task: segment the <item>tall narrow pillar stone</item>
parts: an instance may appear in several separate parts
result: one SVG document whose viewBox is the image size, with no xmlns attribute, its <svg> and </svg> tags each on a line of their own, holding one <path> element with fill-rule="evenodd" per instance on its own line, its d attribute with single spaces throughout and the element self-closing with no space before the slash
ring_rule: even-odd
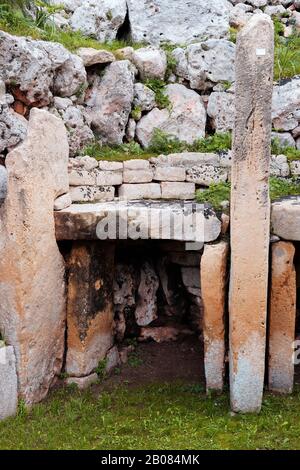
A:
<svg viewBox="0 0 300 470">
<path fill-rule="evenodd" d="M 261 407 L 264 380 L 265 364 L 268 264 L 270 220 L 269 177 L 271 133 L 271 109 L 274 51 L 274 32 L 273 23 L 268 15 L 254 15 L 238 36 L 236 51 L 235 105 L 236 109 L 233 150 L 231 207 L 231 269 L 229 314 L 230 358 L 230 392 L 232 409 L 237 412 L 258 412 Z"/>
<path fill-rule="evenodd" d="M 201 293 L 204 307 L 203 322 L 204 348 L 204 359 L 206 383 L 206 387 L 207 391 L 212 390 L 223 391 L 225 356 L 225 298 L 227 275 L 228 243 L 222 241 L 218 244 L 206 245 L 201 260 L 200 272 L 201 280 Z"/>
<path fill-rule="evenodd" d="M 295 248 L 291 242 L 280 242 L 272 244 L 271 294 L 270 298 L 269 339 L 269 389 L 281 393 L 291 393 L 293 389 L 294 378 L 293 349 L 293 344 L 295 337 L 296 303 L 296 272 L 294 264 Z"/>
<path fill-rule="evenodd" d="M 56 242 L 53 209 L 55 199 L 69 190 L 68 169 L 68 158 L 69 150 L 65 127 L 62 121 L 46 111 L 33 108 L 30 114 L 27 136 L 24 142 L 9 153 L 6 158 L 6 167 L 8 175 L 8 186 L 6 198 L 0 209 L 0 330 L 7 344 L 14 346 L 18 379 L 19 396 L 29 405 L 44 398 L 56 375 L 60 373 L 63 361 L 66 312 L 65 285 L 65 265 Z"/>
<path fill-rule="evenodd" d="M 67 326 L 68 332 L 67 345 L 66 372 L 72 376 L 79 377 L 89 375 L 105 357 L 107 352 L 113 344 L 113 319 L 114 315 L 113 300 L 114 256 L 114 243 L 97 241 L 89 241 L 87 242 L 74 242 L 69 261 L 69 276 L 67 310 Z"/>
</svg>

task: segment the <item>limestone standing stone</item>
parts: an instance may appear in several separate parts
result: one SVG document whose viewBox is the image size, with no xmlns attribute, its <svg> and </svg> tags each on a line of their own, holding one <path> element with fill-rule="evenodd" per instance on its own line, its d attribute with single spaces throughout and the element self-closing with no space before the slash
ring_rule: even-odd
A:
<svg viewBox="0 0 300 470">
<path fill-rule="evenodd" d="M 36 402 L 45 397 L 56 375 L 60 373 L 63 359 L 66 310 L 65 305 L 65 269 L 64 262 L 56 243 L 53 210 L 54 200 L 60 195 L 68 192 L 68 145 L 66 132 L 62 121 L 48 112 L 33 108 L 30 115 L 27 138 L 21 145 L 8 154 L 6 161 L 6 167 L 8 174 L 8 189 L 6 198 L 0 210 L 0 329 L 5 332 L 5 339 L 14 347 L 17 363 L 19 395 L 28 404 Z"/>
<path fill-rule="evenodd" d="M 271 18 L 263 14 L 253 16 L 238 36 L 236 62 L 236 110 L 233 152 L 231 208 L 231 267 L 229 328 L 230 332 L 230 389 L 232 409 L 237 412 L 254 412 L 260 410 L 263 390 L 265 365 L 266 328 L 270 208 L 268 183 L 270 160 L 272 83 L 273 79 L 274 41 L 273 24 Z"/>
<path fill-rule="evenodd" d="M 99 361 L 103 360 L 113 343 L 113 289 L 114 267 L 114 245 L 108 242 L 96 242 L 75 242 L 72 249 L 69 262 L 69 270 L 70 268 L 68 291 L 67 319 L 68 333 L 67 343 L 68 347 L 66 361 L 66 372 L 72 376 L 79 377 L 89 375 L 98 365 Z"/>
<path fill-rule="evenodd" d="M 201 266 L 200 270 L 201 282 L 201 292 L 204 309 L 203 318 L 204 352 L 204 359 L 206 383 L 206 387 L 207 391 L 212 390 L 222 391 L 224 383 L 225 361 L 225 293 L 227 278 L 228 242 L 222 242 L 212 245 L 205 245 L 204 252 L 201 259 Z"/>
<path fill-rule="evenodd" d="M 294 365 L 292 360 L 293 348 L 293 343 L 295 339 L 296 299 L 296 272 L 294 264 L 295 247 L 292 243 L 280 241 L 272 244 L 272 260 L 271 283 L 270 313 L 269 328 L 269 386 L 270 390 L 283 393 L 291 393 L 293 389 L 294 377 Z"/>
<path fill-rule="evenodd" d="M 16 370 L 16 360 L 14 352 L 14 348 L 11 346 L 7 346 L 1 347 L 0 345 L 0 421 L 16 414 L 17 413 L 18 397 L 17 375 Z"/>
</svg>

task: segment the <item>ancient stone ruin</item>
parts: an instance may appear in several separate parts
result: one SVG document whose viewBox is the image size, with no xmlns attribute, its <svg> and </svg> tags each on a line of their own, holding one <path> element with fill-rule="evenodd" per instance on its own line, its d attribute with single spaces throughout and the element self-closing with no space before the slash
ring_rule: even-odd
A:
<svg viewBox="0 0 300 470">
<path fill-rule="evenodd" d="M 126 362 L 136 342 L 165 342 L 193 336 L 202 347 L 207 392 L 221 392 L 228 381 L 233 412 L 259 412 L 265 388 L 282 393 L 292 393 L 294 381 L 293 353 L 299 325 L 300 285 L 300 194 L 270 201 L 269 184 L 271 176 L 290 183 L 300 176 L 300 160 L 271 152 L 272 136 L 296 150 L 300 147 L 300 76 L 274 82 L 274 29 L 271 17 L 283 11 L 299 25 L 299 7 L 291 8 L 293 2 L 215 1 L 210 8 L 206 2 L 171 1 L 157 0 L 156 23 L 150 26 L 153 13 L 147 1 L 118 0 L 110 10 L 108 3 L 62 0 L 62 11 L 54 14 L 55 27 L 80 32 L 101 42 L 126 38 L 147 44 L 136 48 L 129 46 L 113 51 L 83 47 L 72 53 L 56 42 L 35 40 L 0 31 L 0 420 L 15 414 L 20 398 L 29 406 L 44 399 L 58 380 L 84 388 L 97 381 L 100 364 L 107 374 Z M 201 151 L 190 146 L 207 136 L 233 130 L 233 148 Z M 195 199 L 195 194 L 231 181 L 231 198 L 218 206 Z M 153 137 L 169 136 L 165 150 L 153 155 Z M 189 7 L 189 20 L 175 28 L 177 14 Z M 236 45 L 227 35 L 230 26 L 239 29 Z M 112 148 L 105 158 L 94 158 L 96 149 Z M 125 146 L 128 158 L 114 158 L 115 152 Z M 162 47 L 166 41 L 174 46 L 171 53 Z M 288 35 L 290 23 L 286 21 L 284 32 Z"/>
</svg>

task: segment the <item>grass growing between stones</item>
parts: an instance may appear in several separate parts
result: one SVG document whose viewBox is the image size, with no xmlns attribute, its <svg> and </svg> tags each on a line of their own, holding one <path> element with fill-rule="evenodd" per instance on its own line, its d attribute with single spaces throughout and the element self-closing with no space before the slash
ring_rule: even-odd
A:
<svg viewBox="0 0 300 470">
<path fill-rule="evenodd" d="M 213 184 L 207 189 L 203 190 L 197 190 L 196 195 L 197 202 L 202 203 L 208 203 L 212 205 L 216 210 L 222 210 L 222 202 L 230 200 L 230 183 L 219 183 Z M 296 195 L 300 195 L 300 181 L 289 180 L 282 178 L 270 177 L 270 195 L 271 201 L 284 197 Z"/>
<path fill-rule="evenodd" d="M 99 393 L 92 389 L 86 392 L 80 392 L 72 388 L 59 390 L 50 394 L 46 402 L 37 405 L 28 413 L 22 405 L 18 417 L 0 423 L 0 449 L 113 449 L 164 449 L 296 449 L 300 449 L 300 392 L 298 388 L 292 396 L 284 397 L 265 394 L 261 415 L 230 415 L 228 395 L 206 397 L 201 386 L 195 385 L 188 386 L 179 384 L 158 384 L 135 388 L 123 386 L 108 392 Z"/>
<path fill-rule="evenodd" d="M 281 146 L 278 138 L 274 138 L 276 139 L 272 139 L 272 145 L 271 149 L 272 155 L 285 155 L 289 161 L 300 160 L 300 150 L 295 148 L 295 147 L 284 146 L 284 147 Z"/>
<path fill-rule="evenodd" d="M 141 44 L 128 42 L 117 40 L 111 41 L 107 43 L 102 43 L 93 38 L 86 37 L 80 31 L 64 30 L 57 29 L 52 20 L 52 14 L 62 9 L 58 6 L 50 6 L 43 2 L 35 2 L 38 8 L 35 20 L 26 14 L 21 6 L 27 2 L 20 0 L 16 0 L 13 5 L 10 0 L 0 0 L 0 29 L 11 34 L 19 36 L 29 36 L 34 39 L 54 42 L 58 42 L 72 52 L 76 52 L 79 47 L 91 47 L 97 49 L 104 49 L 112 52 L 129 45 L 135 48 L 141 47 Z M 40 5 L 43 4 L 43 9 Z"/>
<path fill-rule="evenodd" d="M 135 158 L 142 159 L 148 159 L 165 153 L 165 155 L 174 153 L 189 152 L 212 153 L 225 151 L 231 149 L 231 134 L 229 133 L 212 135 L 194 142 L 193 144 L 188 144 L 177 139 L 157 129 L 156 128 L 149 147 L 144 150 L 138 143 L 133 142 L 116 146 L 102 146 L 96 142 L 89 145 L 82 150 L 82 155 L 88 155 L 98 160 L 124 161 Z"/>
</svg>

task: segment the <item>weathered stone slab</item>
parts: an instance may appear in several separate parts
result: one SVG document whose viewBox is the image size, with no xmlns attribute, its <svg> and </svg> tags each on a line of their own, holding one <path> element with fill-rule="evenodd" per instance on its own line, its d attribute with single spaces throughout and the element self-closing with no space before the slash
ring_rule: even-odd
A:
<svg viewBox="0 0 300 470">
<path fill-rule="evenodd" d="M 300 241 L 300 196 L 294 196 L 277 201 L 272 204 L 271 221 L 271 229 L 274 234 L 286 240 L 296 241 Z"/>
<path fill-rule="evenodd" d="M 105 239 L 114 240 L 121 238 L 118 228 L 125 232 L 125 238 L 134 239 L 143 237 L 158 240 L 174 240 L 191 242 L 198 241 L 202 243 L 216 240 L 219 236 L 221 231 L 221 222 L 212 209 L 193 202 L 159 201 L 141 201 L 121 202 L 114 201 L 92 204 L 74 204 L 68 208 L 55 213 L 56 231 L 57 240 L 88 240 L 97 239 L 97 227 L 99 223 L 102 227 L 109 220 L 113 222 L 111 230 L 107 231 Z M 171 249 L 175 249 L 173 243 Z"/>
<path fill-rule="evenodd" d="M 124 161 L 123 166 L 124 166 L 124 170 L 149 170 L 150 168 L 150 164 L 148 160 L 138 159 L 134 159 L 130 160 Z"/>
<path fill-rule="evenodd" d="M 76 52 L 82 60 L 84 64 L 85 67 L 91 66 L 97 64 L 105 64 L 110 63 L 115 61 L 115 57 L 114 56 L 111 52 L 104 50 L 99 50 L 89 47 L 81 47 Z"/>
<path fill-rule="evenodd" d="M 18 397 L 18 389 L 16 367 L 16 360 L 14 352 L 14 348 L 11 346 L 7 346 L 1 347 L 0 345 L 0 421 L 9 417 L 13 416 L 17 413 Z"/>
<path fill-rule="evenodd" d="M 151 169 L 145 170 L 138 170 L 124 169 L 123 178 L 124 183 L 148 183 L 152 181 L 153 177 L 153 172 Z"/>
<path fill-rule="evenodd" d="M 68 193 L 58 197 L 54 202 L 54 210 L 56 210 L 56 211 L 64 209 L 70 206 L 72 203 L 71 197 L 69 193 Z"/>
<path fill-rule="evenodd" d="M 87 202 L 108 201 L 113 201 L 115 193 L 115 188 L 112 186 L 75 186 L 70 188 L 70 195 L 73 202 Z"/>
<path fill-rule="evenodd" d="M 152 199 L 161 199 L 161 186 L 157 183 L 150 183 L 148 184 L 124 184 L 120 187 L 119 192 L 119 198 L 129 200 Z"/>
<path fill-rule="evenodd" d="M 62 121 L 48 112 L 33 108 L 30 117 L 27 137 L 21 145 L 8 154 L 6 161 L 8 176 L 8 190 L 6 199 L 0 209 L 1 230 L 0 241 L 0 330 L 5 332 L 5 337 L 8 343 L 14 346 L 17 362 L 18 380 L 20 397 L 28 404 L 36 402 L 45 397 L 56 375 L 60 372 L 63 358 L 66 310 L 65 305 L 65 268 L 63 259 L 58 249 L 55 237 L 53 211 L 54 200 L 60 195 L 68 192 L 68 144 L 65 128 Z"/>
<path fill-rule="evenodd" d="M 272 244 L 271 292 L 270 297 L 269 332 L 269 369 L 268 373 L 270 390 L 282 393 L 291 393 L 293 389 L 294 377 L 294 365 L 292 360 L 293 354 L 293 343 L 295 339 L 296 303 L 296 272 L 294 264 L 295 247 L 292 243 L 280 241 Z"/>
<path fill-rule="evenodd" d="M 205 186 L 209 186 L 213 183 L 218 183 L 227 181 L 228 176 L 228 172 L 226 168 L 217 167 L 210 165 L 204 165 L 200 167 L 195 166 L 187 170 L 186 181 L 192 182 L 199 185 Z"/>
<path fill-rule="evenodd" d="M 123 164 L 122 162 L 106 161 L 99 161 L 99 166 L 100 170 L 109 171 L 122 171 L 123 169 Z"/>
<path fill-rule="evenodd" d="M 153 157 L 150 161 L 157 167 L 180 167 L 187 168 L 197 166 L 207 165 L 211 165 L 216 166 L 220 164 L 220 158 L 217 154 L 211 153 L 184 152 L 183 152 L 181 153 L 172 154 L 166 155 L 161 155 L 157 157 Z"/>
<path fill-rule="evenodd" d="M 127 0 L 130 22 L 132 39 L 136 42 L 147 42 L 153 44 L 158 44 L 164 42 L 170 42 L 174 44 L 185 44 L 208 38 L 215 38 L 226 37 L 229 29 L 229 14 L 233 7 L 227 0 L 215 0 L 209 4 L 204 0 L 197 0 L 197 2 L 191 2 L 187 0 L 178 0 L 170 2 L 169 0 L 158 0 L 154 3 L 146 0 Z"/>
<path fill-rule="evenodd" d="M 178 181 L 180 182 L 184 182 L 186 177 L 186 172 L 185 168 L 177 167 L 156 167 L 154 172 L 154 176 L 153 179 L 157 181 L 169 181 L 174 182 Z"/>
<path fill-rule="evenodd" d="M 264 383 L 265 363 L 269 241 L 270 209 L 268 175 L 269 177 L 271 132 L 271 110 L 274 52 L 274 36 L 272 19 L 262 14 L 253 16 L 238 36 L 236 62 L 236 80 L 235 84 L 236 94 L 236 110 L 233 151 L 231 209 L 231 265 L 229 330 L 230 328 L 230 392 L 232 410 L 238 412 L 255 412 L 260 410 Z"/>
<path fill-rule="evenodd" d="M 110 171 L 105 171 L 99 170 L 97 171 L 96 172 L 96 185 L 99 186 L 106 186 L 121 185 L 123 181 L 123 176 L 122 171 L 114 171 L 116 170 Z"/>
<path fill-rule="evenodd" d="M 72 186 L 94 186 L 96 183 L 96 172 L 94 171 L 89 171 L 81 169 L 72 169 L 70 173 L 69 174 L 69 184 Z"/>
<path fill-rule="evenodd" d="M 176 199 L 189 200 L 195 198 L 195 184 L 186 182 L 161 182 L 162 199 Z"/>
<path fill-rule="evenodd" d="M 114 245 L 109 242 L 105 243 L 97 242 L 75 242 L 72 249 L 69 260 L 69 273 L 67 315 L 67 324 L 68 332 L 67 343 L 66 372 L 74 377 L 88 376 L 98 365 L 99 361 L 104 359 L 113 342 L 113 290 L 114 256 Z"/>
<path fill-rule="evenodd" d="M 222 391 L 224 383 L 225 361 L 225 301 L 227 277 L 227 266 L 229 246 L 227 242 L 222 242 L 212 245 L 205 245 L 204 251 L 201 260 L 200 274 L 201 276 L 201 292 L 204 309 L 203 317 L 204 357 L 206 384 L 207 391 L 212 390 Z"/>
</svg>

